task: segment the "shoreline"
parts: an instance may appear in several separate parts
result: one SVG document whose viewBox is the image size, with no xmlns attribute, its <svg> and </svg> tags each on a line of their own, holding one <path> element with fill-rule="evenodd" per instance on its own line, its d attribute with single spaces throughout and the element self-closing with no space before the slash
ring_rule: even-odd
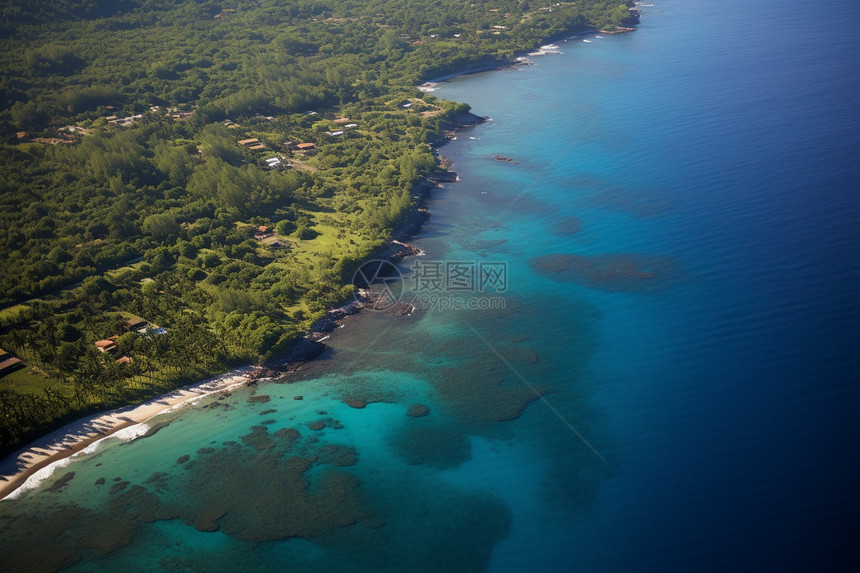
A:
<svg viewBox="0 0 860 573">
<path fill-rule="evenodd" d="M 51 475 L 53 471 L 37 476 L 40 471 L 83 452 L 101 440 L 115 435 L 122 430 L 147 423 L 158 416 L 191 404 L 205 397 L 246 385 L 255 380 L 260 380 L 259 367 L 244 366 L 215 377 L 171 392 L 142 403 L 92 415 L 73 422 L 31 443 L 0 461 L 0 494 L 0 501 L 5 500 L 23 488 L 31 478 L 38 477 L 36 483 Z"/>
<path fill-rule="evenodd" d="M 42 471 L 83 452 L 98 442 L 128 428 L 144 424 L 161 415 L 192 404 L 205 397 L 262 380 L 283 376 L 297 370 L 304 363 L 313 360 L 327 348 L 323 341 L 342 325 L 341 320 L 361 312 L 363 301 L 357 298 L 327 312 L 272 365 L 240 367 L 215 377 L 173 391 L 142 403 L 92 415 L 70 423 L 34 441 L 0 460 L 0 502 L 17 497 L 16 493 L 29 489 L 51 475 L 53 471 L 38 475 Z M 430 214 L 424 206 L 431 191 L 442 182 L 454 182 L 457 175 L 443 166 L 440 155 L 436 152 L 437 168 L 413 189 L 415 203 L 409 210 L 401 227 L 395 230 L 387 243 L 373 258 L 398 261 L 417 254 L 412 246 L 403 241 L 418 234 Z M 428 86 L 466 75 L 513 68 L 524 63 L 519 55 L 509 60 L 493 59 L 478 63 L 458 72 L 425 81 L 417 87 Z M 449 116 L 442 134 L 430 145 L 435 151 L 453 138 L 455 132 L 482 124 L 489 119 L 468 112 Z M 590 34 L 605 33 L 597 29 L 583 32 L 559 34 L 543 41 L 550 43 Z M 453 178 L 434 179 L 441 173 L 454 174 Z M 617 33 L 633 31 L 637 28 L 629 28 Z M 28 487 L 31 478 L 39 478 Z"/>
<path fill-rule="evenodd" d="M 516 53 L 513 57 L 504 59 L 490 57 L 470 65 L 459 71 L 424 80 L 415 87 L 422 91 L 432 91 L 435 84 L 446 82 L 460 77 L 492 71 L 501 71 L 515 69 L 520 66 L 532 64 L 528 59 L 531 52 L 540 48 L 540 46 Z M 549 45 L 559 42 L 567 41 L 586 36 L 601 35 L 618 35 L 633 32 L 639 29 L 634 26 L 617 26 L 614 30 L 592 28 L 578 31 L 570 30 L 556 34 L 542 40 L 541 45 Z"/>
</svg>

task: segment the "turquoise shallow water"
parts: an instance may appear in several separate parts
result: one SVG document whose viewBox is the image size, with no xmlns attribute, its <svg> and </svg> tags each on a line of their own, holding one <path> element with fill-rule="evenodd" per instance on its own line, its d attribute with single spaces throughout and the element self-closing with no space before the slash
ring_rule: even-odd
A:
<svg viewBox="0 0 860 573">
<path fill-rule="evenodd" d="M 28 554 L 73 571 L 137 570 L 454 571 L 848 571 L 856 569 L 859 522 L 857 334 L 860 323 L 860 201 L 857 196 L 860 76 L 855 71 L 857 5 L 838 1 L 809 4 L 728 1 L 719 3 L 665 1 L 646 9 L 639 32 L 619 36 L 576 38 L 560 43 L 562 54 L 534 58 L 534 66 L 464 77 L 439 85 L 436 95 L 468 103 L 493 119 L 442 148 L 462 180 L 434 193 L 431 218 L 417 243 L 426 253 L 418 270 L 402 265 L 407 286 L 434 261 L 506 265 L 507 290 L 457 296 L 502 297 L 505 308 L 417 312 L 408 318 L 368 312 L 337 332 L 324 356 L 294 378 L 258 385 L 183 411 L 156 435 L 105 448 L 62 469 L 39 490 L 0 504 L 2 559 Z M 427 416 L 407 416 L 411 404 L 425 404 Z M 66 486 L 56 480 L 74 470 Z"/>
</svg>

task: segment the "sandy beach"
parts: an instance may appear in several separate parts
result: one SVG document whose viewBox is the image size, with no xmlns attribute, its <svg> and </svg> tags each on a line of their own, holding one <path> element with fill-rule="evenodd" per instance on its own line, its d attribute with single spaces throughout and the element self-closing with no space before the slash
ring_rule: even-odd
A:
<svg viewBox="0 0 860 573">
<path fill-rule="evenodd" d="M 30 481 L 34 485 L 52 473 L 54 464 L 79 453 L 99 441 L 126 429 L 143 424 L 161 414 L 189 405 L 206 396 L 247 384 L 256 368 L 244 367 L 153 399 L 141 404 L 94 415 L 74 422 L 32 443 L 23 449 L 9 456 L 0 462 L 0 500 L 5 499 Z M 149 428 L 141 427 L 141 434 Z"/>
</svg>

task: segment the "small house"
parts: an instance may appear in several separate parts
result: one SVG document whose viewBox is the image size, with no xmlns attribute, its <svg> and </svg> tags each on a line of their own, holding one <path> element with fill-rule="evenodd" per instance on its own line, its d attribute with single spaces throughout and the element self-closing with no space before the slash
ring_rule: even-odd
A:
<svg viewBox="0 0 860 573">
<path fill-rule="evenodd" d="M 117 347 L 116 341 L 118 337 L 114 336 L 106 339 L 96 341 L 94 344 L 99 351 L 104 352 L 110 353 L 115 351 Z"/>
<path fill-rule="evenodd" d="M 19 368 L 23 367 L 24 363 L 18 358 L 13 356 L 0 360 L 0 375 L 5 375 Z"/>
<path fill-rule="evenodd" d="M 239 140 L 238 143 L 241 146 L 248 147 L 254 145 L 260 144 L 260 142 L 258 138 L 249 138 L 251 139 Z"/>
<path fill-rule="evenodd" d="M 138 317 L 133 317 L 126 319 L 125 324 L 127 330 L 138 330 L 145 327 L 147 325 L 147 321 L 142 318 Z"/>
<path fill-rule="evenodd" d="M 265 225 L 261 225 L 256 228 L 256 233 L 254 234 L 254 238 L 259 241 L 264 240 L 273 236 L 273 231 L 271 227 Z"/>
</svg>

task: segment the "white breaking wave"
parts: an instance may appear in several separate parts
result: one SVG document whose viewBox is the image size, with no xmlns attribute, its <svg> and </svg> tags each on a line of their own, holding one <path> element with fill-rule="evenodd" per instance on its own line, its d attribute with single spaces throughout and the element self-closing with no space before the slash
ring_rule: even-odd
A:
<svg viewBox="0 0 860 573">
<path fill-rule="evenodd" d="M 540 47 L 537 51 L 529 53 L 528 56 L 539 56 L 551 54 L 563 54 L 560 50 L 558 45 L 553 44 L 549 44 Z"/>
<path fill-rule="evenodd" d="M 38 470 L 31 475 L 18 487 L 3 498 L 4 500 L 17 499 L 26 491 L 36 488 L 50 478 L 57 470 L 68 466 L 80 456 L 96 453 L 104 444 L 106 440 L 114 439 L 128 442 L 144 435 L 151 428 L 145 423 L 139 423 L 113 433 L 90 444 L 78 452 L 54 462 Z"/>
</svg>

